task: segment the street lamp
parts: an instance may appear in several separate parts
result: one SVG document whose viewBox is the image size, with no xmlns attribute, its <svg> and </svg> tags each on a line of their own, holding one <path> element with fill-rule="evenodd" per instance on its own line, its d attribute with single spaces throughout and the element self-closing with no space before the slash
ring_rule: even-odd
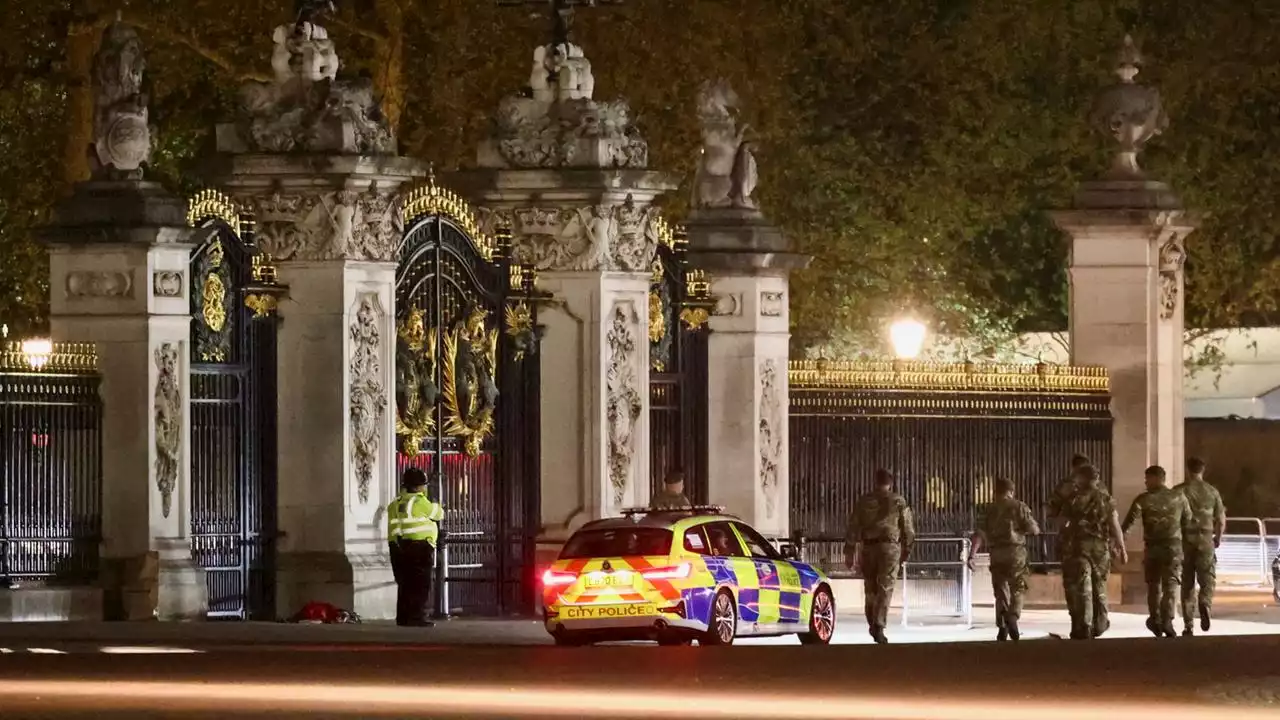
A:
<svg viewBox="0 0 1280 720">
<path fill-rule="evenodd" d="M 900 360 L 911 360 L 919 357 L 922 351 L 927 333 L 927 329 L 924 323 L 912 317 L 907 317 L 894 322 L 890 328 L 890 338 L 896 358 Z"/>
<path fill-rule="evenodd" d="M 51 341 L 46 339 L 34 339 L 23 341 L 20 346 L 20 350 L 29 366 L 36 370 L 40 370 L 48 363 L 53 352 L 53 346 Z"/>
</svg>

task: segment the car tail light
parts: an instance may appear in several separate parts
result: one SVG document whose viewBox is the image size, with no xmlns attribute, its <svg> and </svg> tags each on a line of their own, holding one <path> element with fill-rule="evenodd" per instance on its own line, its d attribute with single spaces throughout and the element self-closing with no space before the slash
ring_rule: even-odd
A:
<svg viewBox="0 0 1280 720">
<path fill-rule="evenodd" d="M 557 586 L 570 584 L 577 580 L 577 575 L 572 573 L 560 572 L 549 569 L 545 571 L 542 579 L 544 586 L 552 587 Z"/>
<path fill-rule="evenodd" d="M 691 573 L 691 563 L 682 563 L 678 565 L 670 567 L 654 568 L 643 571 L 641 574 L 644 579 L 651 580 L 663 580 L 683 578 L 689 577 Z"/>
</svg>

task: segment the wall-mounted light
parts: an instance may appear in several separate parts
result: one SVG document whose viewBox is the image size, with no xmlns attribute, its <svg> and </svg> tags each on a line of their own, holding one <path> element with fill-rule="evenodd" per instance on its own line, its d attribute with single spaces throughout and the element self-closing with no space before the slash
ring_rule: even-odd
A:
<svg viewBox="0 0 1280 720">
<path fill-rule="evenodd" d="M 890 326 L 890 339 L 896 358 L 903 360 L 910 360 L 918 358 L 922 352 L 927 334 L 927 328 L 924 323 L 912 317 L 899 319 Z"/>
</svg>

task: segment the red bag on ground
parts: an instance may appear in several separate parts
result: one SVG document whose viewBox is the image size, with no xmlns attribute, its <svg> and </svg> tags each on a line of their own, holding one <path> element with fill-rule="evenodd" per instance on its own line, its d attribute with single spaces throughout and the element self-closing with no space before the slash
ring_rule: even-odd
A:
<svg viewBox="0 0 1280 720">
<path fill-rule="evenodd" d="M 356 614 L 328 603 L 312 601 L 308 603 L 297 613 L 291 618 L 290 622 L 297 623 L 322 624 L 338 624 L 359 623 L 360 619 Z"/>
</svg>

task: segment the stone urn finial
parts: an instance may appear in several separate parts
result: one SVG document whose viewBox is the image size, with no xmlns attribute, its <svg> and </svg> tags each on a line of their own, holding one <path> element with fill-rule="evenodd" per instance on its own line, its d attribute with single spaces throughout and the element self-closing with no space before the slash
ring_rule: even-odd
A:
<svg viewBox="0 0 1280 720">
<path fill-rule="evenodd" d="M 1159 91 L 1134 82 L 1143 64 L 1143 58 L 1131 36 L 1126 35 L 1120 51 L 1115 72 L 1120 81 L 1103 92 L 1096 101 L 1091 116 L 1091 123 L 1114 138 L 1118 144 L 1108 175 L 1108 179 L 1137 180 L 1146 179 L 1137 161 L 1138 154 L 1149 141 L 1167 128 L 1169 120 L 1164 111 Z"/>
<path fill-rule="evenodd" d="M 147 96 L 143 84 L 146 62 L 141 40 L 134 29 L 117 20 L 105 32 L 94 60 L 93 87 L 95 109 L 93 145 L 91 159 L 94 179 L 141 179 L 144 165 L 150 160 L 152 145 Z"/>
</svg>

